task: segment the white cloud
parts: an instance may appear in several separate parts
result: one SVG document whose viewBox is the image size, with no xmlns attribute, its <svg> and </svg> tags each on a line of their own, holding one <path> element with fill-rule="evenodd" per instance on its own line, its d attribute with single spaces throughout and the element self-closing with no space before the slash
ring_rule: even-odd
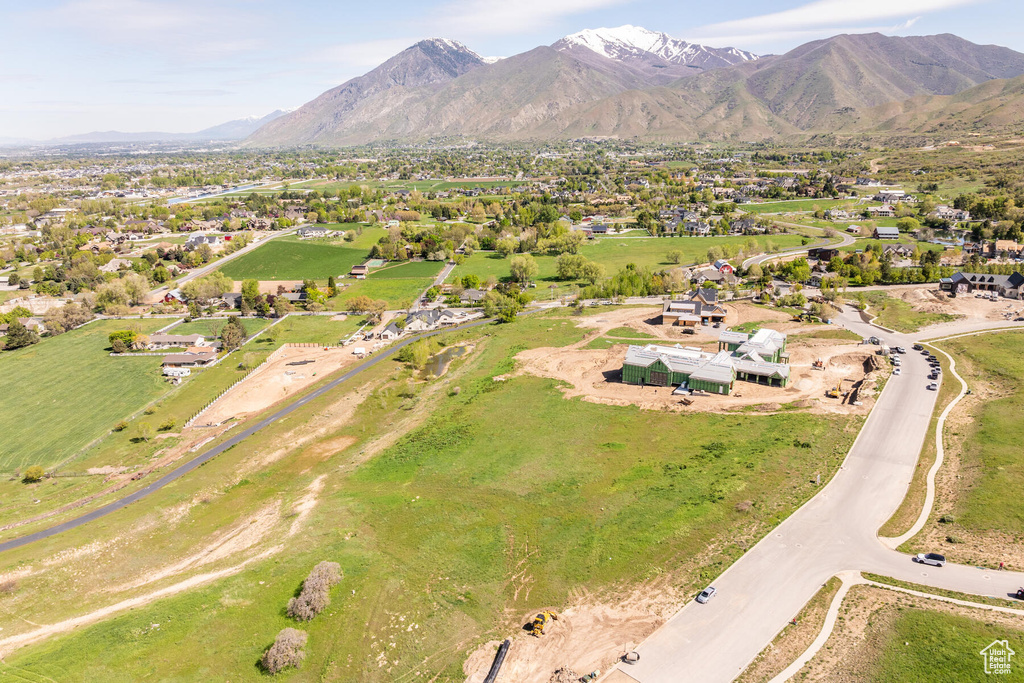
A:
<svg viewBox="0 0 1024 683">
<path fill-rule="evenodd" d="M 847 0 L 818 0 L 793 9 L 709 25 L 694 30 L 686 39 L 709 44 L 734 44 L 753 45 L 834 35 L 839 33 L 896 32 L 909 28 L 924 14 L 987 1 L 983 0 L 861 0 L 854 2 Z M 878 26 L 877 22 L 896 19 L 907 19 L 896 26 Z"/>
<path fill-rule="evenodd" d="M 368 67 L 373 68 L 405 49 L 415 44 L 420 39 L 416 38 L 391 38 L 334 45 L 319 49 L 311 53 L 308 58 L 314 62 L 335 64 L 341 66 L 356 68 Z"/>
<path fill-rule="evenodd" d="M 516 34 L 536 31 L 561 18 L 628 3 L 633 0 L 451 0 L 431 13 L 437 18 L 427 24 L 433 29 L 447 36 Z"/>
</svg>

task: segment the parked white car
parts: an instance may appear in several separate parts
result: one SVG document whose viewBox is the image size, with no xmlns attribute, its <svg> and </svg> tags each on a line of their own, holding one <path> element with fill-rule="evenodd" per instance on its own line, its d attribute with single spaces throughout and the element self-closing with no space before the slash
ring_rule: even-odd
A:
<svg viewBox="0 0 1024 683">
<path fill-rule="evenodd" d="M 709 587 L 705 589 L 696 597 L 696 601 L 702 604 L 705 604 L 712 598 L 716 595 L 717 591 L 713 586 L 709 586 Z"/>
</svg>

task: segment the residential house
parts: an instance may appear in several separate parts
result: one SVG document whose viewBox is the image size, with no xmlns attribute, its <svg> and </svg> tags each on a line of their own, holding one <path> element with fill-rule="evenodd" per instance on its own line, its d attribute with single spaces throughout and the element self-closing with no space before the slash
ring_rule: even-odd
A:
<svg viewBox="0 0 1024 683">
<path fill-rule="evenodd" d="M 297 236 L 301 239 L 323 238 L 327 236 L 332 232 L 325 227 L 319 226 L 300 227 L 297 231 Z"/>
<path fill-rule="evenodd" d="M 479 289 L 471 288 L 463 291 L 460 296 L 460 300 L 465 303 L 480 304 L 486 295 L 486 292 Z"/>
<path fill-rule="evenodd" d="M 731 393 L 736 379 L 776 387 L 784 387 L 788 384 L 790 373 L 787 356 L 782 352 L 775 355 L 779 360 L 769 360 L 757 350 L 785 345 L 785 335 L 765 328 L 752 337 L 741 333 L 723 332 L 719 352 L 708 353 L 692 347 L 654 345 L 628 347 L 622 370 L 622 381 L 631 384 L 662 386 L 678 385 L 683 388 L 723 395 Z"/>
<path fill-rule="evenodd" d="M 149 342 L 147 346 L 148 350 L 159 350 L 180 347 L 200 347 L 207 346 L 207 342 L 204 336 L 198 334 L 188 335 L 162 334 L 157 333 L 149 336 Z"/>
<path fill-rule="evenodd" d="M 873 234 L 875 239 L 899 239 L 900 235 L 898 229 L 894 227 L 876 227 Z"/>
<path fill-rule="evenodd" d="M 820 262 L 827 262 L 840 255 L 839 249 L 826 247 L 816 247 L 808 250 L 808 258 L 816 259 Z"/>
<path fill-rule="evenodd" d="M 106 273 L 115 273 L 123 269 L 127 270 L 132 268 L 132 262 L 126 259 L 116 258 L 101 266 L 99 266 L 98 271 Z"/>
<path fill-rule="evenodd" d="M 700 324 L 705 325 L 725 322 L 727 310 L 718 304 L 717 290 L 709 289 L 698 289 L 696 293 L 687 300 L 675 300 L 665 301 L 663 305 L 662 324 L 667 325 L 687 327 L 694 327 Z"/>
<path fill-rule="evenodd" d="M 970 212 L 954 208 L 947 205 L 938 205 L 929 215 L 946 221 L 957 222 L 970 221 Z"/>
<path fill-rule="evenodd" d="M 965 295 L 976 291 L 1001 293 L 1012 298 L 1019 297 L 1020 285 L 1016 284 L 1021 278 L 1015 278 L 1011 284 L 1012 275 L 983 274 L 959 272 L 948 278 L 941 278 L 940 283 L 940 289 L 948 292 L 953 296 Z M 1019 272 L 1014 274 L 1019 276 Z M 1011 292 L 1017 296 L 1012 296 Z"/>
<path fill-rule="evenodd" d="M 204 353 L 188 353 L 170 354 L 165 356 L 162 362 L 163 367 L 182 368 L 205 367 L 211 365 L 216 359 L 217 355 L 216 351 L 211 350 Z"/>
<path fill-rule="evenodd" d="M 914 249 L 908 245 L 902 244 L 897 244 L 893 245 L 886 245 L 883 249 L 883 254 L 892 256 L 893 258 L 905 259 L 913 257 L 914 253 Z"/>
<path fill-rule="evenodd" d="M 405 331 L 414 332 L 430 330 L 455 325 L 461 322 L 461 316 L 455 312 L 449 309 L 429 309 L 413 312 L 408 314 L 405 320 Z"/>
<path fill-rule="evenodd" d="M 711 227 L 708 223 L 701 221 L 687 221 L 683 223 L 682 228 L 684 233 L 690 236 L 698 236 L 705 237 L 710 235 L 712 231 Z"/>
<path fill-rule="evenodd" d="M 825 211 L 825 219 L 832 221 L 846 221 L 851 219 L 852 217 L 847 211 L 839 209 L 829 209 Z"/>
<path fill-rule="evenodd" d="M 369 266 L 365 264 L 357 265 L 352 267 L 349 273 L 349 277 L 357 279 L 365 279 L 369 273 Z"/>
<path fill-rule="evenodd" d="M 166 304 L 183 304 L 187 302 L 187 300 L 181 289 L 172 289 L 164 295 L 162 302 Z"/>
<path fill-rule="evenodd" d="M 403 329 L 398 326 L 396 322 L 390 322 L 378 335 L 381 340 L 390 341 L 398 338 L 403 333 Z"/>
<path fill-rule="evenodd" d="M 876 206 L 868 207 L 867 211 L 872 218 L 880 218 L 895 217 L 896 215 L 895 208 L 889 204 L 885 204 L 875 207 Z"/>
<path fill-rule="evenodd" d="M 186 241 L 184 245 L 186 249 L 194 249 L 203 244 L 211 246 L 216 246 L 223 240 L 219 235 L 196 234 L 191 234 Z"/>
</svg>

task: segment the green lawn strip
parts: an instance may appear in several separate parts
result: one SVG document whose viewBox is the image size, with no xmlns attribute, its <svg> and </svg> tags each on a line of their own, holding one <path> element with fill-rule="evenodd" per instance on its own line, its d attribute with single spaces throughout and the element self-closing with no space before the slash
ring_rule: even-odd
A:
<svg viewBox="0 0 1024 683">
<path fill-rule="evenodd" d="M 857 292 L 853 298 L 865 300 L 869 305 L 869 313 L 877 317 L 874 323 L 899 332 L 908 333 L 917 331 L 923 327 L 934 324 L 956 320 L 963 316 L 943 313 L 932 313 L 917 311 L 908 303 L 902 300 L 891 297 L 885 292 L 877 291 Z"/>
<path fill-rule="evenodd" d="M 857 240 L 854 244 L 839 248 L 839 250 L 845 252 L 864 251 L 868 245 L 872 245 L 872 248 L 877 251 L 881 250 L 886 246 L 900 244 L 904 245 L 924 251 L 943 251 L 943 245 L 918 241 L 908 235 L 901 235 L 900 239 L 896 240 L 879 240 L 868 238 Z"/>
<path fill-rule="evenodd" d="M 971 336 L 943 342 L 944 347 L 958 358 L 966 358 L 971 375 L 964 376 L 970 387 L 972 378 L 994 386 L 1002 393 L 979 404 L 973 420 L 969 422 L 960 455 L 961 469 L 969 478 L 954 509 L 957 528 L 969 533 L 997 532 L 1020 538 L 1024 533 L 1024 503 L 1018 493 L 1024 483 L 1024 462 L 1020 457 L 1019 419 L 1024 412 L 1024 335 L 1019 331 Z M 963 365 L 958 365 L 959 371 L 963 372 Z M 954 384 L 949 377 L 945 383 Z"/>
<path fill-rule="evenodd" d="M 944 354 L 936 354 L 944 375 L 924 443 L 906 495 L 900 506 L 878 531 L 880 536 L 892 538 L 897 537 L 909 530 L 917 520 L 924 504 L 927 491 L 927 475 L 935 461 L 936 453 L 935 431 L 938 419 L 942 412 L 949 403 L 960 392 L 960 383 L 949 374 L 949 362 Z M 901 548 L 908 552 L 910 548 L 915 547 L 912 539 Z"/>
<path fill-rule="evenodd" d="M 878 583 L 934 595 L 941 597 L 950 598 L 980 604 L 1018 609 L 1024 609 L 1024 602 L 1010 599 L 1004 599 L 947 590 L 904 581 L 886 576 L 863 572 L 863 578 Z"/>
<path fill-rule="evenodd" d="M 312 402 L 286 421 L 207 464 L 202 474 L 156 494 L 152 515 L 201 489 L 212 492 L 210 502 L 190 509 L 187 535 L 170 524 L 147 537 L 147 563 L 185 555 L 193 545 L 279 494 L 292 501 L 320 473 L 328 474 L 325 491 L 302 534 L 275 537 L 287 550 L 235 576 L 14 653 L 6 663 L 61 680 L 135 680 L 152 673 L 167 680 L 230 676 L 231 680 L 264 680 L 255 663 L 280 628 L 291 624 L 281 612 L 312 565 L 322 558 L 341 562 L 345 577 L 324 614 L 303 627 L 310 635 L 303 670 L 324 678 L 378 682 L 412 679 L 417 671 L 440 680 L 462 680 L 462 659 L 480 643 L 518 630 L 518 614 L 543 605 L 561 605 L 582 590 L 594 592 L 636 584 L 701 553 L 717 538 L 720 550 L 676 580 L 693 587 L 717 574 L 818 489 L 809 483 L 816 471 L 835 471 L 861 422 L 856 419 L 798 414 L 767 416 L 679 415 L 566 400 L 551 380 L 520 376 L 498 383 L 492 377 L 513 371 L 518 350 L 532 346 L 559 346 L 583 338 L 570 318 L 547 314 L 477 331 L 477 350 L 443 380 L 449 388 L 429 398 L 389 361 L 378 372 L 394 379 L 362 404 L 352 422 L 328 437 L 352 435 L 357 442 L 326 461 L 314 446 L 286 457 L 229 487 L 243 454 L 276 449 L 284 433 L 323 413 L 327 398 Z M 13 608 L 22 618 L 45 621 L 110 601 L 110 596 L 92 589 L 82 607 L 67 589 L 50 605 L 34 599 L 61 578 L 51 573 L 25 579 Z M 421 401 L 430 418 L 349 475 L 338 467 Z M 6 554 L 0 569 L 50 555 L 74 537 Z M 524 568 L 531 578 L 529 595 L 510 577 Z M 139 519 L 147 507 L 131 506 L 121 523 Z M 118 564 L 113 582 L 132 572 Z M 4 627 L 16 622 L 11 615 L 0 615 Z M 681 443 L 678 433 L 695 434 Z"/>
<path fill-rule="evenodd" d="M 389 264 L 383 268 L 374 270 L 367 280 L 405 278 L 435 278 L 444 267 L 444 263 L 439 261 L 417 261 L 412 262 Z"/>
<path fill-rule="evenodd" d="M 654 339 L 653 335 L 635 329 L 630 327 L 619 327 L 608 331 L 605 336 L 614 337 L 618 337 L 630 339 Z"/>
<path fill-rule="evenodd" d="M 861 342 L 862 338 L 861 336 L 849 330 L 832 328 L 826 328 L 805 332 L 801 332 L 792 336 L 806 338 L 844 340 Z"/>
<path fill-rule="evenodd" d="M 364 262 L 367 258 L 367 250 L 333 245 L 322 241 L 294 241 L 284 238 L 268 242 L 253 251 L 227 263 L 221 268 L 221 272 L 235 280 L 251 279 L 268 280 L 301 280 L 305 279 L 324 280 L 331 276 L 341 277 L 347 274 L 352 266 Z"/>
<path fill-rule="evenodd" d="M 785 234 L 764 236 L 669 237 L 653 239 L 629 239 L 601 238 L 583 244 L 578 252 L 596 262 L 604 265 L 608 275 L 612 275 L 630 263 L 658 270 L 669 269 L 676 266 L 668 257 L 669 252 L 679 250 L 682 254 L 680 264 L 706 263 L 708 250 L 713 247 L 731 245 L 742 248 L 748 240 L 755 239 L 761 251 L 771 244 L 778 252 L 800 246 L 805 238 L 799 235 Z"/>
<path fill-rule="evenodd" d="M 824 210 L 832 208 L 851 208 L 856 206 L 856 200 L 807 199 L 745 204 L 741 207 L 743 211 L 756 214 L 765 213 L 808 212 L 813 212 L 819 209 Z"/>
<path fill-rule="evenodd" d="M 831 577 L 801 610 L 794 620 L 796 623 L 790 622 L 783 629 L 744 671 L 736 680 L 737 683 L 760 683 L 772 680 L 791 663 L 787 661 L 773 661 L 773 654 L 777 649 L 785 647 L 787 652 L 793 650 L 804 652 L 818 635 L 823 625 L 829 608 L 842 583 L 838 577 Z"/>
<path fill-rule="evenodd" d="M 0 354 L 0 369 L 10 390 L 0 393 L 0 470 L 9 472 L 29 465 L 49 466 L 60 461 L 111 429 L 115 423 L 168 391 L 170 387 L 160 375 L 160 357 L 109 357 L 109 332 L 134 327 L 145 333 L 151 333 L 167 324 L 167 320 L 96 321 L 24 349 Z"/>
</svg>

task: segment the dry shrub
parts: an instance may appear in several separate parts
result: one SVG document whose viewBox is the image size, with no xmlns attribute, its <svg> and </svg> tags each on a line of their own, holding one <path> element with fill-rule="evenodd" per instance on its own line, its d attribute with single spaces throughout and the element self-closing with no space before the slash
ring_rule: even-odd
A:
<svg viewBox="0 0 1024 683">
<path fill-rule="evenodd" d="M 329 593 L 332 587 L 341 581 L 342 575 L 339 564 L 335 562 L 322 561 L 316 565 L 304 582 L 299 596 L 288 600 L 287 615 L 300 621 L 309 621 L 323 611 L 330 603 Z"/>
<path fill-rule="evenodd" d="M 9 580 L 0 582 L 0 594 L 10 594 L 15 592 L 17 588 L 17 582 L 14 580 Z"/>
<path fill-rule="evenodd" d="M 273 644 L 265 653 L 262 660 L 262 664 L 265 670 L 272 674 L 276 674 L 288 667 L 298 667 L 305 655 L 304 650 L 308 637 L 306 632 L 291 628 L 286 628 L 280 631 Z"/>
</svg>

